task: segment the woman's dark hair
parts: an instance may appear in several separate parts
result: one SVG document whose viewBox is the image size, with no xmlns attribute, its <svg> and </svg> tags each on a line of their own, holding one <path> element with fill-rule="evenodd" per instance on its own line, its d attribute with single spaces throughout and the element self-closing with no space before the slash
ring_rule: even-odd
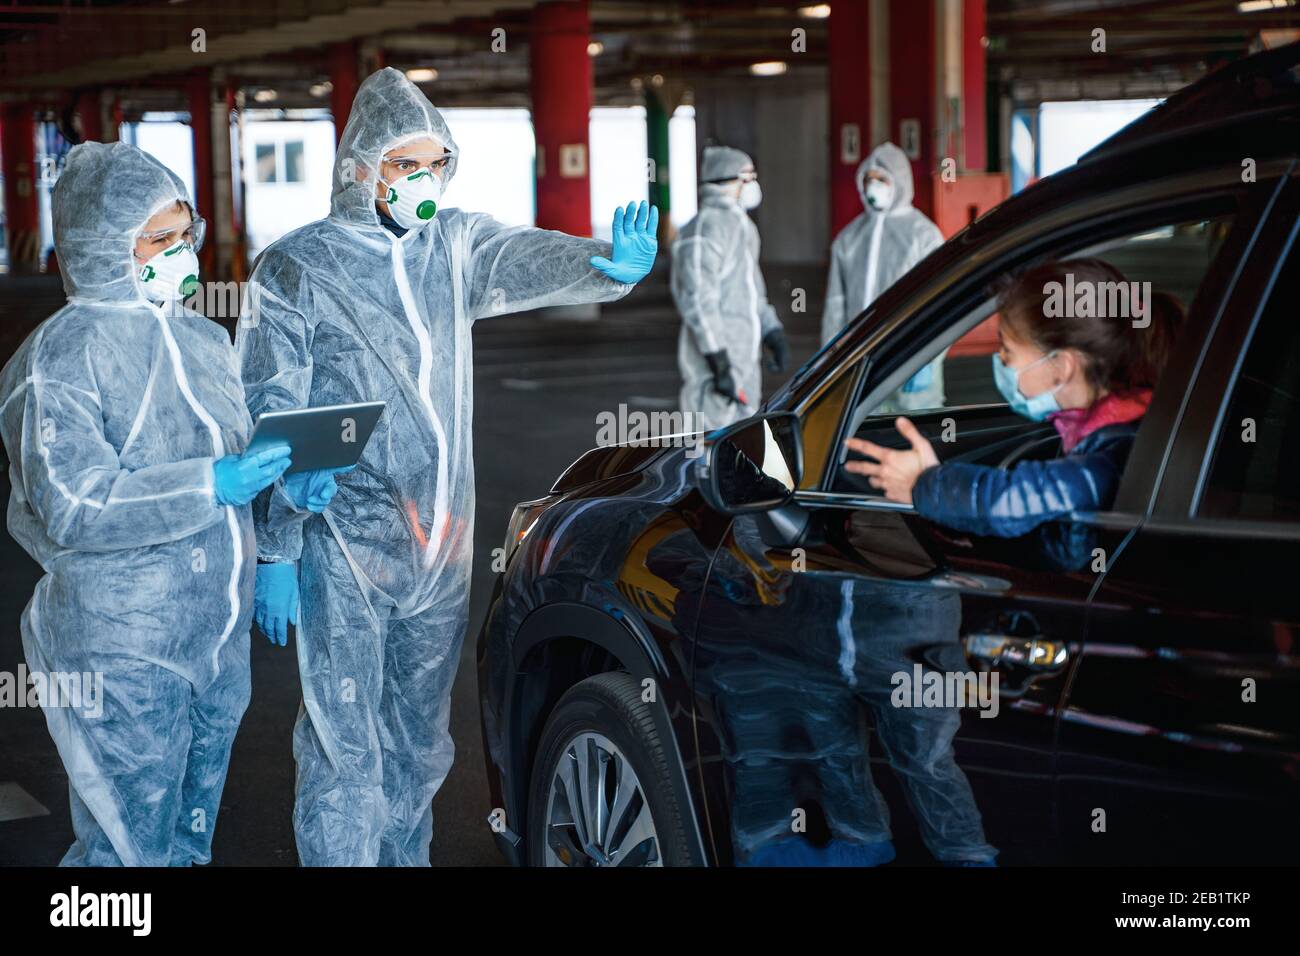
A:
<svg viewBox="0 0 1300 956">
<path fill-rule="evenodd" d="M 1134 327 L 1135 303 L 1128 279 L 1115 267 L 1095 257 L 1044 263 L 1004 282 L 997 291 L 999 317 L 1012 337 L 1031 343 L 1047 352 L 1073 348 L 1085 358 L 1085 375 L 1093 388 L 1114 392 L 1154 387 L 1169 357 L 1185 314 L 1177 298 L 1161 291 L 1142 296 L 1146 306 L 1145 327 Z M 1080 315 L 1067 294 L 1070 289 L 1088 291 L 1095 305 L 1090 315 Z"/>
</svg>

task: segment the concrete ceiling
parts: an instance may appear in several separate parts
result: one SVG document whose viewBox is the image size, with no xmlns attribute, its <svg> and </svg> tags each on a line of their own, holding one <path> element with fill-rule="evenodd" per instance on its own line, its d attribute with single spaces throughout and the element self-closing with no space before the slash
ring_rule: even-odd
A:
<svg viewBox="0 0 1300 956">
<path fill-rule="evenodd" d="M 209 68 L 243 89 L 273 88 L 276 108 L 325 107 L 319 87 L 329 76 L 328 48 L 339 41 L 358 40 L 363 71 L 383 62 L 399 68 L 436 67 L 439 79 L 424 88 L 444 105 L 528 105 L 528 26 L 534 0 L 83 0 L 0 4 L 0 96 L 56 105 L 78 89 L 115 88 L 128 115 L 143 109 L 185 109 L 179 81 L 196 69 Z M 1234 0 L 987 0 L 988 75 L 1008 91 L 1050 90 L 1054 98 L 1114 88 L 1118 95 L 1142 95 L 1183 85 L 1224 59 L 1243 55 L 1262 29 L 1300 30 L 1300 7 L 1243 15 Z M 686 84 L 701 76 L 743 72 L 756 60 L 787 59 L 793 71 L 824 67 L 826 21 L 798 16 L 799 3 L 762 0 L 663 0 L 591 0 L 592 36 L 605 47 L 593 60 L 597 104 L 639 102 L 639 83 L 655 73 Z M 795 25 L 807 29 L 807 53 L 790 54 L 790 31 Z M 1089 39 L 1097 27 L 1107 31 L 1107 53 L 1092 53 Z M 491 52 L 493 29 L 506 30 L 507 56 Z M 207 52 L 193 50 L 193 30 L 203 29 Z"/>
</svg>

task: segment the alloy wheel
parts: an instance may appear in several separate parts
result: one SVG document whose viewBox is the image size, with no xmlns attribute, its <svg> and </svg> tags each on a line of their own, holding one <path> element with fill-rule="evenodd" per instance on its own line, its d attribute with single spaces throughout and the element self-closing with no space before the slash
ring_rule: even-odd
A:
<svg viewBox="0 0 1300 956">
<path fill-rule="evenodd" d="M 654 821 L 642 785 L 626 756 L 610 739 L 596 732 L 582 732 L 571 739 L 564 749 L 555 770 L 547 801 L 545 866 L 662 866 L 662 857 Z"/>
</svg>

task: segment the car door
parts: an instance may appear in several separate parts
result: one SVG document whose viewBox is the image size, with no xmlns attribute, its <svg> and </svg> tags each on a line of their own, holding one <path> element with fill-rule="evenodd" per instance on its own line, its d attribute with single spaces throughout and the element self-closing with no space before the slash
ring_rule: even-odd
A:
<svg viewBox="0 0 1300 956">
<path fill-rule="evenodd" d="M 805 441 L 805 473 L 793 506 L 771 514 L 737 516 L 714 557 L 695 629 L 694 676 L 699 757 L 717 846 L 730 845 L 741 862 L 802 830 L 815 841 L 877 842 L 892 834 L 904 859 L 923 860 L 919 835 L 936 855 L 956 859 L 989 843 L 1010 863 L 1042 862 L 1056 853 L 1053 797 L 1057 722 L 1074 658 L 1083 640 L 1086 609 L 1107 555 L 1115 555 L 1142 519 L 1139 512 L 1121 511 L 1064 522 L 1047 533 L 1073 543 L 1069 567 L 1042 540 L 978 538 L 944 529 L 844 477 L 840 439 L 849 434 L 887 439 L 894 419 L 865 414 L 957 336 L 986 315 L 989 280 L 1036 257 L 1077 252 L 1082 244 L 1149 236 L 1150 230 L 1188 221 L 1225 221 L 1230 229 L 1219 258 L 1234 259 L 1251 239 L 1256 210 L 1235 187 L 1208 196 L 1179 194 L 1120 215 L 1079 216 L 1055 234 L 1021 238 L 977 276 L 938 277 L 943 294 L 918 296 L 926 304 L 849 355 L 796 402 Z M 1003 405 L 977 402 L 915 414 L 921 429 L 950 444 L 939 453 L 997 466 L 1052 452 L 1042 427 L 1017 418 Z M 976 704 L 959 711 L 956 749 L 958 773 L 946 757 L 953 712 L 942 692 L 931 705 L 924 693 L 937 679 L 946 687 L 973 689 Z M 1163 454 L 1167 434 L 1145 429 L 1134 457 L 1143 467 L 1128 483 L 1136 499 Z M 1197 305 L 1212 310 L 1230 283 L 1231 269 L 1210 269 Z M 900 769 L 901 788 L 885 763 Z"/>
<path fill-rule="evenodd" d="M 1292 863 L 1300 849 L 1300 825 L 1295 810 L 1300 793 L 1300 590 L 1295 583 L 1300 560 L 1300 325 L 1295 321 L 1300 294 L 1297 187 L 1292 182 L 1279 200 L 1225 314 L 1205 342 L 1151 516 L 1119 555 L 1098 590 L 1061 725 L 1061 840 L 1071 860 L 1093 863 Z"/>
</svg>

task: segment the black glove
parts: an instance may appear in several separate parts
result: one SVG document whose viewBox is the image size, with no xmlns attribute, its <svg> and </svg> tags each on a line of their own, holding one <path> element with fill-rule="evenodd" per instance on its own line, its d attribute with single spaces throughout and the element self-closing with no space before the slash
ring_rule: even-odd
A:
<svg viewBox="0 0 1300 956">
<path fill-rule="evenodd" d="M 764 366 L 768 371 L 777 374 L 783 373 L 786 369 L 789 357 L 789 348 L 782 329 L 774 328 L 763 337 L 763 346 L 770 351 L 770 355 Z"/>
<path fill-rule="evenodd" d="M 737 391 L 735 382 L 731 372 L 729 359 L 725 350 L 720 350 L 713 353 L 708 353 L 704 355 L 713 378 L 713 388 L 717 393 L 738 403 Z"/>
</svg>

